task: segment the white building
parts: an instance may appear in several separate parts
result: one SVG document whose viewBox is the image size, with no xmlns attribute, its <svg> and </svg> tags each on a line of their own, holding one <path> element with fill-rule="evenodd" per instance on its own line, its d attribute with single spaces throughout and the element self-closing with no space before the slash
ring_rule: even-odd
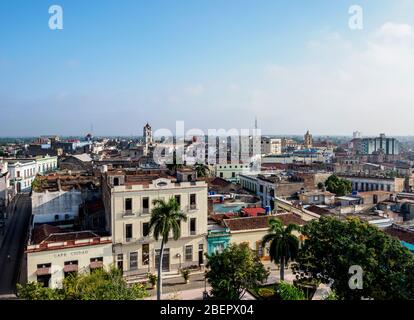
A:
<svg viewBox="0 0 414 320">
<path fill-rule="evenodd" d="M 10 174 L 10 183 L 13 187 L 16 193 L 27 191 L 30 191 L 32 183 L 37 173 L 37 165 L 35 160 L 29 160 L 20 159 L 16 160 L 8 160 L 8 167 Z"/>
<path fill-rule="evenodd" d="M 10 175 L 8 169 L 8 164 L 6 161 L 0 160 L 0 209 L 7 206 L 9 201 Z"/>
<path fill-rule="evenodd" d="M 44 174 L 57 170 L 58 164 L 58 160 L 56 156 L 51 156 L 47 155 L 42 157 L 43 156 L 36 157 L 37 173 L 38 174 Z"/>
<path fill-rule="evenodd" d="M 261 151 L 262 155 L 274 155 L 281 154 L 282 152 L 282 139 L 281 139 L 262 137 L 261 142 Z"/>
<path fill-rule="evenodd" d="M 163 262 L 163 272 L 172 272 L 176 274 L 179 268 L 189 266 L 200 266 L 204 263 L 206 248 L 207 220 L 207 185 L 205 181 L 195 181 L 195 172 L 191 177 L 191 182 L 188 174 L 180 176 L 184 179 L 177 179 L 157 170 L 142 172 L 112 171 L 105 172 L 102 184 L 103 196 L 106 214 L 107 229 L 112 235 L 114 257 L 117 267 L 121 269 L 126 277 L 140 279 L 146 277 L 147 272 L 155 272 L 158 264 L 161 242 L 154 240 L 152 236 L 148 234 L 149 223 L 153 206 L 153 200 L 158 199 L 167 200 L 172 197 L 176 199 L 187 216 L 187 222 L 181 222 L 181 236 L 178 241 L 169 240 L 165 248 Z"/>
<path fill-rule="evenodd" d="M 42 225 L 33 230 L 33 238 L 27 247 L 25 252 L 27 259 L 27 278 L 28 282 L 32 282 L 36 281 L 44 284 L 45 287 L 57 288 L 61 287 L 64 278 L 73 273 L 86 273 L 98 268 L 103 268 L 108 269 L 113 262 L 111 237 L 102 237 L 89 231 L 71 232 L 65 232 L 56 227 L 48 225 Z"/>
<path fill-rule="evenodd" d="M 250 172 L 250 165 L 248 164 L 234 164 L 230 163 L 228 164 L 216 164 L 211 166 L 212 169 L 215 177 L 218 177 L 229 181 L 238 183 L 239 181 L 239 175 L 242 174 Z"/>
<path fill-rule="evenodd" d="M 32 192 L 31 201 L 32 199 L 32 217 L 33 215 L 32 223 L 34 224 L 57 223 L 57 222 L 61 223 L 66 221 L 73 224 L 73 220 L 78 216 L 79 206 L 83 202 L 81 190 L 73 189 L 69 191 L 65 191 L 63 190 L 50 192 L 46 190 L 42 192 Z"/>
</svg>

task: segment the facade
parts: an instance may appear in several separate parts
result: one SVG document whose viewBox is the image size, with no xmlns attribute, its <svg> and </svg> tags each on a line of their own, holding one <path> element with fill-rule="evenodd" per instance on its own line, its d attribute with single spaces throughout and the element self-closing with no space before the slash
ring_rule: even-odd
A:
<svg viewBox="0 0 414 320">
<path fill-rule="evenodd" d="M 391 178 L 376 176 L 352 175 L 347 175 L 341 174 L 339 176 L 348 180 L 352 182 L 353 191 L 363 192 L 366 191 L 384 191 L 396 193 L 404 191 L 405 183 L 405 178 Z"/>
<path fill-rule="evenodd" d="M 213 165 L 213 170 L 215 177 L 224 179 L 229 181 L 238 183 L 240 181 L 239 179 L 239 175 L 250 171 L 250 166 L 247 164 L 233 164 L 229 163 L 227 164 L 217 164 Z"/>
<path fill-rule="evenodd" d="M 27 278 L 28 282 L 32 282 L 37 281 L 47 287 L 58 288 L 62 286 L 62 282 L 64 278 L 73 273 L 81 273 L 90 272 L 98 268 L 103 268 L 108 269 L 113 263 L 111 237 L 102 237 L 89 231 L 77 232 L 64 232 L 55 227 L 47 225 L 43 225 L 33 231 L 34 239 L 27 247 L 25 252 L 27 259 Z"/>
<path fill-rule="evenodd" d="M 183 181 L 179 182 L 174 178 L 159 170 L 141 172 L 109 171 L 104 173 L 102 185 L 105 210 L 107 224 L 106 229 L 112 234 L 113 250 L 117 267 L 121 269 L 126 277 L 146 278 L 146 272 L 155 272 L 158 265 L 161 242 L 153 239 L 148 232 L 149 223 L 154 199 L 166 199 L 174 196 L 180 204 L 183 211 L 187 216 L 187 222 L 181 222 L 181 237 L 177 241 L 169 240 L 165 248 L 163 262 L 163 272 L 170 272 L 177 273 L 180 268 L 185 267 L 199 266 L 204 264 L 206 250 L 207 218 L 208 205 L 207 200 L 207 185 L 205 181 Z"/>
<path fill-rule="evenodd" d="M 226 248 L 227 248 L 230 242 L 230 230 L 227 228 L 217 225 L 209 225 L 208 230 L 207 240 L 208 246 L 208 255 L 211 255 L 215 253 L 220 253 Z"/>
<path fill-rule="evenodd" d="M 240 183 L 243 188 L 257 195 L 261 200 L 261 205 L 268 210 L 274 210 L 276 197 L 288 197 L 296 195 L 305 189 L 305 184 L 302 178 L 288 180 L 271 173 L 265 173 L 261 174 L 254 174 L 250 175 L 244 174 L 240 175 Z"/>
<path fill-rule="evenodd" d="M 10 183 L 13 188 L 15 193 L 23 192 L 26 191 L 30 191 L 32 183 L 37 173 L 37 165 L 35 160 L 28 160 L 18 159 L 16 160 L 12 160 L 8 161 L 8 169 L 10 173 Z"/>
<path fill-rule="evenodd" d="M 382 152 L 386 155 L 399 155 L 400 151 L 399 141 L 394 138 L 388 138 L 384 135 L 386 134 L 382 134 L 378 137 L 374 138 L 364 138 L 359 140 L 356 144 L 356 149 L 359 154 L 371 155 L 378 152 Z"/>
<path fill-rule="evenodd" d="M 333 156 L 332 152 L 313 149 L 308 149 L 304 150 L 294 151 L 290 153 L 285 153 L 273 155 L 267 155 L 262 158 L 262 164 L 289 164 L 300 163 L 309 165 L 316 162 L 325 163 L 329 163 Z"/>
<path fill-rule="evenodd" d="M 315 191 L 313 192 L 307 192 L 299 194 L 299 199 L 303 204 L 312 205 L 333 205 L 335 202 L 335 194 L 332 193 L 327 191 Z"/>
<path fill-rule="evenodd" d="M 79 212 L 79 207 L 83 202 L 81 190 L 72 189 L 68 191 L 61 190 L 57 191 L 53 191 L 33 192 L 31 197 L 32 205 L 32 214 L 33 218 L 32 221 L 33 225 L 38 224 L 52 223 L 67 224 L 73 224 L 73 223 Z"/>
<path fill-rule="evenodd" d="M 272 155 L 281 154 L 282 152 L 282 139 L 281 139 L 262 137 L 261 142 L 261 151 L 262 155 Z"/>
<path fill-rule="evenodd" d="M 58 164 L 58 160 L 56 156 L 51 156 L 47 155 L 43 157 L 36 157 L 37 173 L 42 175 L 57 170 Z"/>
<path fill-rule="evenodd" d="M 9 202 L 9 197 L 11 196 L 9 191 L 10 185 L 10 175 L 8 169 L 8 164 L 6 161 L 0 160 L 0 212 L 1 212 L 3 208 L 7 207 L 7 206 Z"/>
</svg>

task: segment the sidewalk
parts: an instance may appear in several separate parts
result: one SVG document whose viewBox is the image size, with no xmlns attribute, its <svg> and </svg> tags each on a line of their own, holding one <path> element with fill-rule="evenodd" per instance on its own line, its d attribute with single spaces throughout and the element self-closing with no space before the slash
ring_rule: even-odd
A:
<svg viewBox="0 0 414 320">
<path fill-rule="evenodd" d="M 177 291 L 169 293 L 162 294 L 161 297 L 162 300 L 202 300 L 203 298 L 204 286 L 203 288 L 189 289 L 190 290 Z M 246 293 L 242 299 L 243 300 L 254 300 L 256 299 L 247 292 Z M 145 299 L 146 300 L 155 300 L 157 299 L 156 294 L 152 296 Z M 207 292 L 210 292 L 211 288 L 212 287 L 207 286 Z"/>
<path fill-rule="evenodd" d="M 163 276 L 163 289 L 162 300 L 202 300 L 204 290 L 205 287 L 204 272 L 198 272 L 190 274 L 190 283 L 186 284 L 181 276 L 175 275 Z M 272 284 L 279 281 L 280 277 L 280 271 L 274 263 L 268 262 L 264 263 L 266 269 L 270 268 L 270 274 L 267 280 L 266 284 Z M 285 281 L 292 284 L 295 277 L 290 268 L 285 268 Z M 145 299 L 147 300 L 156 300 L 156 290 L 151 289 L 147 291 L 152 296 Z M 242 300 L 255 300 L 255 298 L 248 293 L 246 293 Z M 211 286 L 207 286 L 207 292 L 211 290 Z"/>
</svg>

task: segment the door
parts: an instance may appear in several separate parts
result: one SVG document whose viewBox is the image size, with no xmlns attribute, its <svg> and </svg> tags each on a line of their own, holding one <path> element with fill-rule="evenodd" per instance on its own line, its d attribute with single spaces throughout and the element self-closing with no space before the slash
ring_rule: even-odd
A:
<svg viewBox="0 0 414 320">
<path fill-rule="evenodd" d="M 121 272 L 122 274 L 123 272 L 123 254 L 118 254 L 117 257 L 117 267 Z"/>
<path fill-rule="evenodd" d="M 162 272 L 169 272 L 170 270 L 170 249 L 164 249 L 163 258 L 162 268 Z M 160 250 L 156 250 L 155 259 L 155 266 L 158 271 L 160 252 Z"/>
<path fill-rule="evenodd" d="M 198 263 L 199 265 L 204 264 L 204 258 L 203 260 L 204 254 L 203 256 L 203 251 L 199 251 L 198 254 Z"/>
</svg>

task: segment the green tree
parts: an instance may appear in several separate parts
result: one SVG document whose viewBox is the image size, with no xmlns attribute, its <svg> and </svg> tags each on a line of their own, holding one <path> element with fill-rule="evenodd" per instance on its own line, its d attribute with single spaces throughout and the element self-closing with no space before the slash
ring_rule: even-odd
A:
<svg viewBox="0 0 414 320">
<path fill-rule="evenodd" d="M 202 178 L 207 177 L 209 173 L 209 170 L 207 166 L 203 164 L 199 163 L 197 163 L 195 164 L 195 168 L 197 175 L 197 177 Z"/>
<path fill-rule="evenodd" d="M 333 193 L 337 195 L 338 196 L 344 196 L 352 191 L 352 183 L 348 180 L 340 178 L 336 175 L 332 175 L 326 180 L 325 185 L 328 191 Z"/>
<path fill-rule="evenodd" d="M 269 222 L 270 227 L 267 234 L 263 237 L 262 242 L 263 249 L 267 243 L 270 243 L 269 249 L 269 253 L 271 261 L 276 263 L 280 265 L 280 281 L 284 281 L 284 275 L 285 265 L 296 258 L 299 248 L 299 241 L 297 237 L 291 233 L 294 231 L 300 231 L 300 227 L 295 224 L 290 224 L 285 228 L 282 222 L 278 219 L 271 219 Z"/>
<path fill-rule="evenodd" d="M 165 245 L 168 241 L 169 233 L 172 232 L 174 240 L 178 240 L 181 234 L 180 223 L 182 221 L 187 221 L 186 215 L 180 210 L 180 206 L 177 202 L 175 198 L 171 198 L 167 201 L 157 199 L 153 201 L 154 209 L 153 208 L 149 228 L 151 233 L 152 231 L 156 242 L 161 237 L 161 244 L 158 268 L 157 287 L 157 299 L 160 300 L 162 291 L 162 265 Z"/>
<path fill-rule="evenodd" d="M 256 287 L 264 282 L 267 278 L 269 274 L 261 262 L 258 256 L 249 247 L 247 243 L 243 243 L 238 245 L 234 244 L 228 247 L 221 253 L 216 253 L 207 256 L 208 259 L 206 277 L 212 287 L 212 294 L 215 298 L 220 299 L 239 300 L 244 296 L 246 289 Z"/>
<path fill-rule="evenodd" d="M 332 218 L 322 217 L 309 223 L 303 227 L 302 232 L 306 239 L 296 259 L 297 263 L 293 268 L 298 278 L 303 279 L 308 278 L 317 279 L 326 284 L 330 283 L 331 287 L 339 298 L 348 300 L 366 298 L 371 298 L 380 300 L 393 299 L 414 299 L 414 256 L 398 241 L 372 225 L 357 218 L 349 219 L 345 222 Z M 349 284 L 352 276 L 349 271 L 351 266 L 358 266 L 362 268 L 361 288 L 352 289 Z"/>
<path fill-rule="evenodd" d="M 50 288 L 45 288 L 41 283 L 35 282 L 30 282 L 24 285 L 17 284 L 17 296 L 22 299 L 29 300 L 59 300 L 64 298 L 60 295 L 58 291 Z"/>
<path fill-rule="evenodd" d="M 108 271 L 102 269 L 96 270 L 90 273 L 73 274 L 64 279 L 62 284 L 62 288 L 58 289 L 45 288 L 40 284 L 36 282 L 31 282 L 23 286 L 18 285 L 18 296 L 23 299 L 34 300 L 121 300 L 134 300 L 141 299 L 149 295 L 142 284 L 135 284 L 128 287 L 119 269 L 112 268 Z"/>
<path fill-rule="evenodd" d="M 287 283 L 283 281 L 279 284 L 279 293 L 282 300 L 306 300 L 306 297 L 304 292 L 298 288 L 293 285 Z"/>
</svg>

